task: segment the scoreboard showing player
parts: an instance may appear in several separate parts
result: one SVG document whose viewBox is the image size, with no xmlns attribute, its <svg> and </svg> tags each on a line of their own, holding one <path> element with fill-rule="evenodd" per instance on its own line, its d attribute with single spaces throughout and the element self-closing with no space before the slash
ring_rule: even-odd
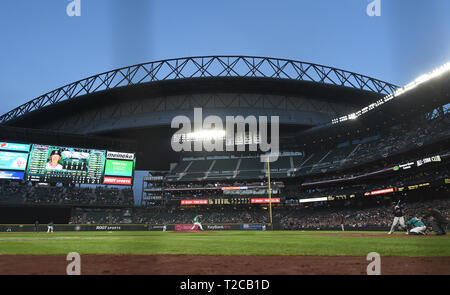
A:
<svg viewBox="0 0 450 295">
<path fill-rule="evenodd" d="M 133 181 L 135 162 L 135 154 L 131 153 L 116 152 L 108 151 L 106 157 L 105 169 L 104 174 L 103 184 L 120 185 L 132 185 Z"/>
<path fill-rule="evenodd" d="M 0 142 L 0 179 L 19 180 L 23 180 L 27 164 L 28 159 L 28 155 L 30 148 L 30 144 L 24 144 L 4 142 Z"/>
<path fill-rule="evenodd" d="M 116 152 L 101 150 L 71 147 L 66 147 L 35 144 L 24 144 L 4 142 L 0 142 L 0 179 L 19 180 L 25 180 L 34 182 L 55 183 L 94 184 L 123 185 L 131 186 L 133 183 L 135 164 L 135 153 Z"/>
<path fill-rule="evenodd" d="M 69 183 L 88 184 L 102 184 L 103 172 L 105 161 L 105 151 L 101 150 L 95 150 L 79 148 L 74 148 L 40 145 L 34 144 L 31 149 L 28 167 L 26 175 L 27 180 L 41 182 Z"/>
</svg>

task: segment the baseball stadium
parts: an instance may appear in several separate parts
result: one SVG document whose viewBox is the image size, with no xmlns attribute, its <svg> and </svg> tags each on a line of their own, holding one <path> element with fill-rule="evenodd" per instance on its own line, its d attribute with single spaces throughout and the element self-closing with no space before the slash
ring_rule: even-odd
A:
<svg viewBox="0 0 450 295">
<path fill-rule="evenodd" d="M 0 116 L 0 274 L 67 274 L 67 254 L 75 252 L 81 256 L 81 274 L 236 275 L 368 274 L 369 253 L 377 253 L 381 260 L 381 274 L 450 274 L 450 241 L 447 231 L 450 197 L 450 62 L 436 69 L 423 69 L 423 75 L 405 85 L 397 85 L 340 68 L 289 59 L 255 56 L 196 56 L 155 61 L 120 68 L 78 80 L 37 97 Z M 146 171 L 143 178 L 136 178 L 136 171 Z"/>
</svg>

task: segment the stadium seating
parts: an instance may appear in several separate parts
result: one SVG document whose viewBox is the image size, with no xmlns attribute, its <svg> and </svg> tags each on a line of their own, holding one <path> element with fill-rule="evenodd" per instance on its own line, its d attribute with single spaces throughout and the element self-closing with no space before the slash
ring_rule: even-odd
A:
<svg viewBox="0 0 450 295">
<path fill-rule="evenodd" d="M 326 148 L 308 151 L 302 156 L 282 156 L 275 162 L 271 163 L 271 176 L 275 178 L 281 178 L 303 176 L 328 172 L 372 162 L 382 159 L 419 147 L 438 141 L 443 141 L 450 138 L 450 115 L 446 113 L 440 117 L 432 119 L 418 118 L 412 122 L 400 124 L 368 136 L 337 144 L 332 148 Z M 259 179 L 266 176 L 266 168 L 265 163 L 261 163 L 258 157 L 238 157 L 225 159 L 205 160 L 181 160 L 166 178 L 170 181 L 186 181 L 230 179 Z"/>
<path fill-rule="evenodd" d="M 1 186 L 0 187 L 0 204 L 20 204 L 24 203 L 26 194 L 27 192 L 27 188 L 24 184 L 12 182 L 8 182 Z"/>
<path fill-rule="evenodd" d="M 242 180 L 251 179 L 260 179 L 266 177 L 267 164 L 261 161 L 259 156 L 246 157 L 222 158 L 212 160 L 210 159 L 183 160 L 166 176 L 166 180 L 171 181 L 210 181 L 228 179 L 226 180 L 238 179 Z M 295 166 L 302 163 L 303 156 L 280 156 L 277 161 L 271 163 L 271 172 L 275 178 L 281 178 L 290 176 L 293 171 Z"/>
<path fill-rule="evenodd" d="M 69 224 L 127 224 L 132 223 L 132 210 L 114 209 L 85 208 L 74 208 L 72 214 Z"/>
<path fill-rule="evenodd" d="M 273 219 L 280 224 L 283 229 L 291 230 L 339 228 L 341 216 L 344 216 L 345 226 L 357 228 L 372 227 L 388 227 L 393 220 L 391 202 L 388 200 L 382 204 L 374 203 L 369 203 L 362 208 L 360 202 L 348 202 L 342 207 L 328 209 L 324 202 L 319 202 L 314 206 L 310 207 L 296 206 L 286 206 L 273 209 Z M 191 224 L 194 216 L 202 214 L 202 223 L 260 223 L 269 221 L 269 214 L 267 209 L 261 207 L 235 206 L 233 208 L 215 207 L 205 210 L 201 208 L 159 207 L 138 208 L 133 211 L 132 223 L 163 224 Z M 423 216 L 426 207 L 430 206 L 439 210 L 447 217 L 450 213 L 449 209 L 450 202 L 449 198 L 433 198 L 433 194 L 420 195 L 418 199 L 412 200 L 404 206 L 408 216 Z M 103 223 L 110 212 L 85 214 L 86 218 L 92 218 L 91 223 Z M 72 221 L 82 221 L 83 217 L 77 217 Z M 77 216 L 82 215 L 77 212 Z"/>
<path fill-rule="evenodd" d="M 215 163 L 211 170 L 212 171 L 220 173 L 228 172 L 232 172 L 236 170 L 239 159 L 218 159 L 214 161 L 216 162 Z"/>
<path fill-rule="evenodd" d="M 340 229 L 341 217 L 344 217 L 344 225 L 348 228 L 382 227 L 388 228 L 392 223 L 393 218 L 392 209 L 389 205 L 360 209 L 350 208 L 338 211 L 334 210 L 318 210 L 308 214 L 301 209 L 277 213 L 276 216 L 280 218 L 283 229 L 290 230 L 315 229 L 330 229 L 328 228 Z M 411 203 L 406 205 L 404 210 L 410 217 L 417 216 L 423 216 L 426 208 L 430 206 L 439 209 L 444 216 L 449 216 L 450 212 L 448 209 L 450 204 L 450 200 L 446 199 L 430 200 Z"/>
<path fill-rule="evenodd" d="M 90 188 L 66 187 L 43 186 L 32 186 L 25 183 L 7 183 L 0 186 L 1 197 L 0 204 L 15 204 L 38 205 L 81 205 L 92 206 L 99 205 L 122 206 L 130 206 L 134 205 L 134 197 L 131 189 L 103 188 L 104 187 Z"/>
</svg>

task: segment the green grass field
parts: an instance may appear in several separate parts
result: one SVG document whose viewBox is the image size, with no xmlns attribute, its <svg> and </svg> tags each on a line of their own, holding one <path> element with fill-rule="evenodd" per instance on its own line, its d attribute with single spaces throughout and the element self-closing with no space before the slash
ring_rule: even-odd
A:
<svg viewBox="0 0 450 295">
<path fill-rule="evenodd" d="M 368 236 L 354 236 L 342 235 L 338 232 L 328 232 L 268 231 L 264 232 L 256 231 L 227 231 L 211 233 L 200 233 L 143 232 L 136 231 L 132 232 L 66 232 L 44 233 L 22 233 L 0 234 L 0 254 L 38 255 L 49 254 L 66 254 L 70 252 L 77 252 L 81 254 L 172 254 L 215 255 L 308 255 L 343 256 L 364 256 L 371 252 L 377 252 L 383 256 L 450 256 L 450 238 L 446 236 L 407 236 L 403 233 L 396 233 L 390 236 L 372 236 L 367 232 L 359 232 Z"/>
</svg>

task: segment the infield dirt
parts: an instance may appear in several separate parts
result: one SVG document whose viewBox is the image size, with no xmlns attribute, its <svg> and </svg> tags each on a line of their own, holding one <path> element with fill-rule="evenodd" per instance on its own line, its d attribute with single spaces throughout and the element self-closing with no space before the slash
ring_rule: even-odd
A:
<svg viewBox="0 0 450 295">
<path fill-rule="evenodd" d="M 370 262 L 363 257 L 347 256 L 220 256 L 198 255 L 81 255 L 81 274 L 88 275 L 220 275 L 365 275 L 367 266 Z M 0 255 L 0 274 L 29 275 L 65 275 L 68 262 L 65 256 L 59 255 Z M 398 275 L 450 275 L 450 257 L 381 257 L 381 274 Z"/>
</svg>

